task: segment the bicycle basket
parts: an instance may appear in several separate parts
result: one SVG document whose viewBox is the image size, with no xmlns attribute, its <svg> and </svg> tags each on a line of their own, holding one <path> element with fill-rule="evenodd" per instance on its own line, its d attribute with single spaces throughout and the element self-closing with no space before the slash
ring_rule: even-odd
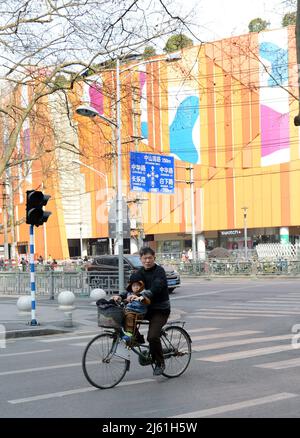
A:
<svg viewBox="0 0 300 438">
<path fill-rule="evenodd" d="M 124 317 L 124 313 L 123 308 L 116 306 L 113 305 L 109 306 L 100 306 L 102 305 L 98 306 L 98 326 L 100 327 L 113 328 L 120 328 L 122 325 Z"/>
</svg>

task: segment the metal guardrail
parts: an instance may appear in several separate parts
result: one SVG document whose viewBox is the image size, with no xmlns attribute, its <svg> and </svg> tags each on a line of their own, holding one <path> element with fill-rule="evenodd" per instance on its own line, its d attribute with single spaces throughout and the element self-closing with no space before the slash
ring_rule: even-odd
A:
<svg viewBox="0 0 300 438">
<path fill-rule="evenodd" d="M 294 276 L 300 276 L 300 260 L 295 261 L 287 260 L 262 260 L 240 261 L 219 260 L 188 262 L 183 262 L 177 261 L 168 262 L 168 266 L 172 266 L 176 270 L 183 276 L 195 275 L 210 278 L 221 276 L 233 277 L 236 276 L 245 276 L 264 277 L 277 275 Z M 89 296 L 92 289 L 97 288 L 103 289 L 109 294 L 117 293 L 119 284 L 117 272 L 81 271 L 51 271 L 41 271 L 35 273 L 36 291 L 37 296 L 44 296 L 53 299 L 63 290 L 70 290 L 77 296 Z M 23 295 L 30 294 L 30 272 L 14 271 L 0 271 L 0 294 L 11 295 Z M 126 273 L 125 280 L 125 284 L 127 282 L 129 273 Z"/>
<path fill-rule="evenodd" d="M 53 299 L 63 290 L 67 290 L 71 291 L 77 296 L 89 296 L 92 289 L 97 288 L 104 289 L 108 294 L 112 294 L 118 292 L 118 274 L 115 272 L 101 272 L 97 271 L 93 272 L 79 271 L 68 272 L 52 271 L 35 272 L 36 294 L 39 296 L 44 296 Z M 0 271 L 0 294 L 11 295 L 26 295 L 31 293 L 30 284 L 30 273 L 18 271 Z"/>
<path fill-rule="evenodd" d="M 295 276 L 300 275 L 300 261 L 282 260 L 254 260 L 232 261 L 225 259 L 227 260 L 209 260 L 190 262 L 169 261 L 167 266 L 171 266 L 182 275 L 196 275 L 209 277 L 220 276 L 259 276 L 282 275 Z"/>
</svg>

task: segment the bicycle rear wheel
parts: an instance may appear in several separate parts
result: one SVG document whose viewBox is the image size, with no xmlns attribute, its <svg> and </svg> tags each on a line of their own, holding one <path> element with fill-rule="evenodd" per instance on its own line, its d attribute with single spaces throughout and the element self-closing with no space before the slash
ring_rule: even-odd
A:
<svg viewBox="0 0 300 438">
<path fill-rule="evenodd" d="M 163 373 L 164 376 L 171 378 L 180 376 L 187 368 L 190 362 L 191 358 L 191 342 L 190 338 L 188 334 L 183 328 L 176 326 L 171 326 L 164 328 L 161 337 L 161 341 L 163 349 L 165 362 L 165 369 Z"/>
<path fill-rule="evenodd" d="M 91 385 L 101 389 L 106 389 L 114 387 L 122 380 L 126 373 L 127 369 L 127 360 L 114 354 L 115 343 L 120 339 L 113 333 L 105 333 L 97 336 L 90 341 L 85 350 L 83 355 L 82 362 L 83 373 Z"/>
</svg>

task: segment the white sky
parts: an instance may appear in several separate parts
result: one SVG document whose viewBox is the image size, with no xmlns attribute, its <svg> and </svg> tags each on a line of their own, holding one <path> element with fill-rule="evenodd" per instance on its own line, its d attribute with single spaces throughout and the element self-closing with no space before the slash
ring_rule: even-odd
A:
<svg viewBox="0 0 300 438">
<path fill-rule="evenodd" d="M 188 9 L 194 4 L 193 8 L 196 15 L 192 22 L 199 26 L 195 32 L 198 37 L 203 41 L 217 40 L 235 35 L 240 35 L 248 33 L 248 24 L 253 19 L 259 17 L 271 23 L 268 29 L 275 29 L 281 27 L 281 21 L 283 16 L 286 12 L 290 12 L 297 9 L 282 5 L 284 0 L 194 0 L 193 3 L 188 2 Z M 186 9 L 187 0 L 177 0 L 176 4 L 180 3 L 183 11 Z"/>
</svg>

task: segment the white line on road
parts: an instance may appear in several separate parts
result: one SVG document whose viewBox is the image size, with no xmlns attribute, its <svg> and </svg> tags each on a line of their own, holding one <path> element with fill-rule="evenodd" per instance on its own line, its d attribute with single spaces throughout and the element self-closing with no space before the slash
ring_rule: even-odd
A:
<svg viewBox="0 0 300 438">
<path fill-rule="evenodd" d="M 255 365 L 255 367 L 270 369 L 278 370 L 283 369 L 289 368 L 298 367 L 300 366 L 300 358 L 296 358 L 296 359 L 285 360 L 281 361 L 266 363 L 258 365 Z"/>
<path fill-rule="evenodd" d="M 252 338 L 244 339 L 234 340 L 223 342 L 210 344 L 206 344 L 198 346 L 192 347 L 193 351 L 197 352 L 215 349 L 230 347 L 234 346 L 251 344 L 277 341 L 291 339 L 294 335 L 290 334 L 288 335 L 277 336 L 269 337 Z"/>
<path fill-rule="evenodd" d="M 200 336 L 192 336 L 192 341 L 204 340 L 217 339 L 229 337 L 233 337 L 244 336 L 261 333 L 261 331 L 256 331 L 247 330 L 238 332 L 240 331 L 226 332 L 221 332 L 216 334 Z"/>
<path fill-rule="evenodd" d="M 22 355 L 34 354 L 38 354 L 46 352 L 49 352 L 53 350 L 49 349 L 45 349 L 43 350 L 37 350 L 21 352 L 13 353 L 6 353 L 4 354 L 0 353 L 0 358 L 5 357 L 15 356 Z"/>
<path fill-rule="evenodd" d="M 198 418 L 211 416 L 213 415 L 224 414 L 224 413 L 257 406 L 289 399 L 291 398 L 298 397 L 298 394 L 288 393 L 279 393 L 259 398 L 221 406 L 213 408 L 196 411 L 178 415 L 169 418 Z"/>
<path fill-rule="evenodd" d="M 19 374 L 34 372 L 49 370 L 59 369 L 64 368 L 69 368 L 73 367 L 82 366 L 82 362 L 77 362 L 79 363 L 74 363 L 55 365 L 32 368 L 17 370 L 13 370 L 2 372 L 0 372 L 0 376 L 8 375 Z M 95 364 L 98 361 L 94 361 Z"/>
<path fill-rule="evenodd" d="M 72 340 L 76 339 L 77 340 L 88 338 L 92 338 L 96 336 L 96 333 L 93 334 L 87 335 L 85 335 L 64 337 L 60 338 L 50 339 L 43 339 L 38 341 L 40 342 L 47 343 L 60 342 Z M 101 334 L 100 330 L 98 334 Z"/>
<path fill-rule="evenodd" d="M 285 351 L 294 350 L 293 344 L 287 345 L 280 345 L 272 347 L 269 347 L 251 350 L 241 351 L 232 353 L 222 354 L 201 358 L 196 360 L 212 362 L 223 362 L 242 359 L 259 356 L 265 355 L 272 354 Z"/>
<path fill-rule="evenodd" d="M 186 317 L 192 319 L 210 319 L 227 320 L 236 320 L 245 319 L 245 316 L 241 317 L 233 317 L 227 316 L 229 317 L 223 316 L 211 316 L 203 315 L 205 316 L 197 315 L 190 315 Z"/>
<path fill-rule="evenodd" d="M 299 311 L 294 311 L 288 310 L 282 309 L 284 310 L 272 309 L 265 309 L 261 306 L 257 307 L 246 308 L 248 307 L 243 306 L 243 308 L 228 309 L 229 311 L 233 313 L 235 312 L 238 314 L 243 313 L 247 314 L 256 313 L 260 313 L 265 314 L 263 313 L 286 315 L 295 315 L 293 314 L 299 315 Z M 227 308 L 224 307 L 225 311 Z"/>
<path fill-rule="evenodd" d="M 174 300 L 178 300 L 183 299 L 197 297 L 199 296 L 212 295 L 225 292 L 233 292 L 249 289 L 257 288 L 257 285 L 253 285 L 249 286 L 246 286 L 238 288 L 233 288 L 235 289 L 229 288 L 225 289 L 221 289 L 214 291 L 204 292 L 187 295 L 185 295 L 173 297 L 169 298 L 173 301 Z"/>
<path fill-rule="evenodd" d="M 220 330 L 220 328 L 210 327 L 208 328 L 200 328 L 192 329 L 188 329 L 189 334 L 191 333 L 202 332 L 207 331 L 211 331 Z"/>
<path fill-rule="evenodd" d="M 257 316 L 271 318 L 280 317 L 285 315 L 276 314 L 258 313 L 253 312 L 255 313 L 248 314 L 237 311 L 229 311 L 231 310 L 225 311 L 221 311 L 217 309 L 216 311 L 199 311 L 193 315 L 198 316 L 218 316 L 223 317 L 221 316 L 236 317 L 244 317 Z"/>
<path fill-rule="evenodd" d="M 54 398 L 58 398 L 71 395 L 78 394 L 86 392 L 95 391 L 99 390 L 99 389 L 89 386 L 91 387 L 80 388 L 72 390 L 64 391 L 53 393 L 44 394 L 30 397 L 12 400 L 8 400 L 8 403 L 13 404 L 18 404 L 36 401 L 49 399 Z M 155 380 L 153 379 L 142 379 L 140 380 L 124 382 L 121 383 L 117 386 L 127 386 L 152 382 Z"/>
</svg>

